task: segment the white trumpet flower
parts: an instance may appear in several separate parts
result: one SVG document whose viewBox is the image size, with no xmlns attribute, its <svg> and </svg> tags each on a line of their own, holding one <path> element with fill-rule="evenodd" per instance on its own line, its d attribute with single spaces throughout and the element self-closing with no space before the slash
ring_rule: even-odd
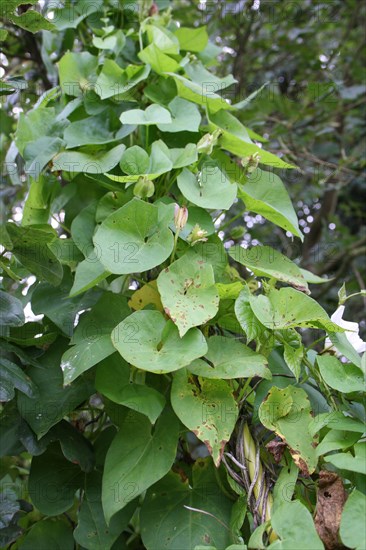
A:
<svg viewBox="0 0 366 550">
<path fill-rule="evenodd" d="M 366 351 L 366 343 L 359 336 L 359 327 L 358 323 L 344 320 L 343 316 L 345 309 L 345 305 L 340 305 L 331 317 L 331 320 L 339 326 L 345 329 L 344 333 L 347 339 L 351 346 L 355 349 L 357 353 L 362 353 Z M 325 343 L 325 349 L 331 349 L 336 351 L 332 344 L 331 340 L 328 338 L 326 338 Z"/>
</svg>

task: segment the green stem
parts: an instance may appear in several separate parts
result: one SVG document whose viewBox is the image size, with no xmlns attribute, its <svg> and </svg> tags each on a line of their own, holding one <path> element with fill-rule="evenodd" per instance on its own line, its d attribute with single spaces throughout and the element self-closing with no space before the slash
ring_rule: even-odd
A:
<svg viewBox="0 0 366 550">
<path fill-rule="evenodd" d="M 358 296 L 365 296 L 365 290 L 363 289 L 361 289 L 361 291 L 351 294 L 344 299 L 341 305 L 342 305 L 351 298 Z"/>
<path fill-rule="evenodd" d="M 141 28 L 140 26 L 138 37 L 139 35 L 139 43 L 140 51 L 143 50 L 143 44 L 142 35 Z"/>
<path fill-rule="evenodd" d="M 330 390 L 328 386 L 323 379 L 320 374 L 317 370 L 305 356 L 303 360 L 305 364 L 309 370 L 314 379 L 319 385 L 322 391 L 326 396 L 332 407 L 335 411 L 339 411 L 339 408 L 332 395 Z"/>
<path fill-rule="evenodd" d="M 65 231 L 70 234 L 70 229 L 65 226 L 62 222 L 53 215 L 50 216 L 58 223 L 58 225 Z"/>
<path fill-rule="evenodd" d="M 306 351 L 307 351 L 311 349 L 320 342 L 324 340 L 325 340 L 326 336 L 325 335 L 320 338 L 316 340 L 306 348 L 305 347 Z"/>
<path fill-rule="evenodd" d="M 238 402 L 240 403 L 243 399 L 246 391 L 251 382 L 252 378 L 248 378 L 245 382 L 243 387 L 240 392 L 238 398 Z"/>
<path fill-rule="evenodd" d="M 220 212 L 213 220 L 213 224 L 215 224 L 221 216 L 223 213 L 221 210 Z"/>
<path fill-rule="evenodd" d="M 170 265 L 173 262 L 175 255 L 178 239 L 180 231 L 180 229 L 177 229 L 174 238 L 174 245 L 172 253 L 170 259 Z"/>
<path fill-rule="evenodd" d="M 220 231 L 224 230 L 226 228 L 232 223 L 241 217 L 245 211 L 244 209 L 243 211 L 238 214 L 226 222 L 222 225 L 219 227 Z"/>
<path fill-rule="evenodd" d="M 171 179 L 169 179 L 167 186 L 165 190 L 165 195 L 168 195 L 170 189 L 177 179 L 178 176 L 180 172 L 179 170 L 175 172 L 175 173 Z"/>
</svg>

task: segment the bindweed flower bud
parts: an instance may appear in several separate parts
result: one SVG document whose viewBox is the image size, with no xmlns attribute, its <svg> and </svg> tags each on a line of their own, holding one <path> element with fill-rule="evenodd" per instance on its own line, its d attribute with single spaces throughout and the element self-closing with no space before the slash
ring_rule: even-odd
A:
<svg viewBox="0 0 366 550">
<path fill-rule="evenodd" d="M 207 231 L 203 229 L 202 230 L 198 224 L 196 224 L 193 228 L 190 234 L 188 235 L 187 240 L 191 245 L 192 246 L 198 242 L 203 242 L 207 241 Z"/>
<path fill-rule="evenodd" d="M 155 189 L 154 183 L 145 176 L 140 176 L 135 185 L 133 191 L 134 195 L 142 199 L 151 197 L 154 193 Z"/>
<path fill-rule="evenodd" d="M 243 158 L 241 161 L 242 166 L 245 168 L 247 173 L 250 174 L 257 168 L 260 160 L 260 156 L 259 153 L 254 153 L 254 154 L 248 157 Z"/>
<path fill-rule="evenodd" d="M 149 11 L 149 17 L 151 17 L 155 15 L 159 14 L 159 9 L 157 5 L 158 4 L 153 3 L 150 8 Z"/>
<path fill-rule="evenodd" d="M 211 154 L 213 149 L 213 138 L 212 134 L 208 133 L 201 138 L 197 144 L 197 150 L 200 154 L 201 153 Z"/>
<path fill-rule="evenodd" d="M 188 218 L 188 210 L 185 206 L 181 207 L 177 204 L 175 204 L 175 207 L 174 222 L 177 230 L 182 230 L 185 226 L 187 222 Z"/>
<path fill-rule="evenodd" d="M 220 129 L 216 129 L 213 133 L 213 134 L 208 133 L 203 136 L 199 141 L 197 144 L 197 151 L 200 153 L 204 153 L 208 155 L 212 154 L 213 148 L 216 145 L 217 141 L 221 134 L 221 130 Z"/>
<path fill-rule="evenodd" d="M 230 232 L 230 236 L 233 240 L 237 240 L 242 238 L 244 236 L 245 232 L 245 227 L 241 226 L 236 226 L 232 228 Z"/>
</svg>

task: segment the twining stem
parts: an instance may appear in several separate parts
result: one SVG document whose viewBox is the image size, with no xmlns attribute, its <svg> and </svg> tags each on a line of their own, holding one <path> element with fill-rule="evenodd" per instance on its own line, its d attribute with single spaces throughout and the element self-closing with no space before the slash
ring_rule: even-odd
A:
<svg viewBox="0 0 366 550">
<path fill-rule="evenodd" d="M 361 289 L 361 291 L 351 294 L 346 297 L 342 303 L 342 304 L 349 300 L 351 298 L 358 296 L 365 296 L 366 291 L 365 289 Z"/>
<path fill-rule="evenodd" d="M 245 423 L 243 429 L 243 444 L 244 456 L 245 456 L 250 479 L 252 483 L 256 480 L 253 488 L 253 492 L 256 500 L 259 501 L 258 511 L 260 516 L 264 516 L 263 503 L 263 497 L 267 492 L 266 483 L 263 468 L 260 459 L 257 461 L 257 449 L 251 434 L 247 423 Z M 268 492 L 268 496 L 265 502 L 265 521 L 269 521 L 271 518 L 271 514 L 273 503 L 272 493 Z M 274 531 L 272 530 L 268 532 L 270 543 L 274 542 L 278 538 Z"/>
</svg>

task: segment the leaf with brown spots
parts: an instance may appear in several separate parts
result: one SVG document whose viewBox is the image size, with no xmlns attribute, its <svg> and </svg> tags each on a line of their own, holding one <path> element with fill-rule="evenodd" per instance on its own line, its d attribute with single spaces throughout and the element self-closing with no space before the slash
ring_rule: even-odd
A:
<svg viewBox="0 0 366 550">
<path fill-rule="evenodd" d="M 190 328 L 204 324 L 217 314 L 219 303 L 219 296 L 215 284 L 212 265 L 190 255 L 189 258 L 185 255 L 171 264 L 168 268 L 161 272 L 157 280 L 158 288 L 164 308 L 178 328 L 180 336 L 183 337 Z"/>
</svg>

